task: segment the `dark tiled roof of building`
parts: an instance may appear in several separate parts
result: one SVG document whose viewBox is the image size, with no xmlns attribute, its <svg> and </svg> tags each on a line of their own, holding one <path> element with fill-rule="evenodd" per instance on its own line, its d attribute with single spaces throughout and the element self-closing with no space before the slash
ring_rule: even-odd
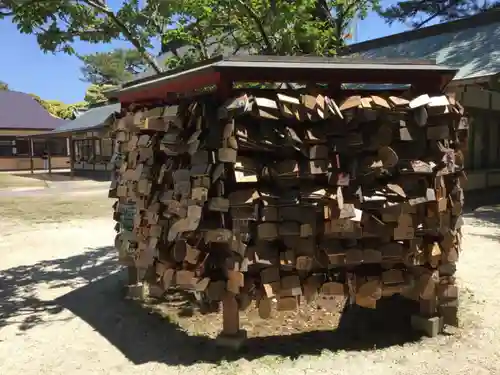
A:
<svg viewBox="0 0 500 375">
<path fill-rule="evenodd" d="M 50 114 L 32 97 L 28 94 L 14 91 L 0 91 L 0 128 L 7 129 L 35 129 L 52 130 L 64 124 L 65 120 L 55 117 Z"/>
<path fill-rule="evenodd" d="M 341 54 L 345 56 L 356 56 L 368 59 L 375 58 L 401 58 L 434 60 L 437 64 L 441 64 L 460 69 L 454 80 L 459 80 L 490 76 L 500 72 L 500 9 L 496 9 L 464 19 L 431 26 L 424 28 L 405 32 L 350 45 Z"/>
<path fill-rule="evenodd" d="M 119 103 L 92 108 L 83 113 L 75 119 L 64 123 L 63 125 L 49 133 L 54 135 L 59 134 L 91 130 L 104 126 L 107 120 L 117 112 L 120 112 L 121 106 Z"/>
</svg>

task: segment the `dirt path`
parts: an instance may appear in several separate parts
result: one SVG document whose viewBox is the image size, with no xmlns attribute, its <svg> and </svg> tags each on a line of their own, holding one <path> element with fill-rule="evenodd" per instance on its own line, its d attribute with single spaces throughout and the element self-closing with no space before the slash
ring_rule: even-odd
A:
<svg viewBox="0 0 500 375">
<path fill-rule="evenodd" d="M 463 289 L 462 310 L 463 329 L 446 336 L 405 343 L 401 337 L 354 344 L 331 332 L 312 332 L 292 337 L 273 336 L 250 340 L 250 350 L 239 357 L 227 358 L 212 347 L 206 338 L 188 335 L 173 324 L 148 313 L 132 302 L 124 301 L 119 294 L 120 272 L 101 279 L 117 270 L 113 250 L 109 247 L 113 242 L 113 222 L 109 219 L 97 219 L 39 226 L 34 224 L 20 232 L 11 227 L 0 229 L 0 373 L 5 375 L 70 374 L 74 375 L 103 374 L 189 374 L 194 375 L 217 374 L 314 374 L 318 373 L 387 375 L 392 374 L 465 374 L 469 375 L 500 374 L 500 255 L 498 239 L 500 235 L 500 211 L 479 211 L 466 219 L 465 251 L 459 263 L 459 278 Z"/>
</svg>

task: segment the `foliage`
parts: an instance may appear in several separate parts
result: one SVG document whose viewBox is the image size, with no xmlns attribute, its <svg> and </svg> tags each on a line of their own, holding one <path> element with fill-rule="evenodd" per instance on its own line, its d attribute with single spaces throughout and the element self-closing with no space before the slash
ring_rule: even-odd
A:
<svg viewBox="0 0 500 375">
<path fill-rule="evenodd" d="M 44 106 L 48 112 L 60 118 L 67 119 L 75 119 L 75 111 L 87 108 L 88 103 L 84 102 L 81 102 L 70 104 L 69 105 L 56 100 L 44 100 Z"/>
<path fill-rule="evenodd" d="M 9 90 L 9 88 L 8 84 L 2 81 L 0 81 L 0 91 L 3 90 Z"/>
<path fill-rule="evenodd" d="M 362 18 L 373 8 L 378 9 L 379 2 L 370 0 L 266 0 L 194 0 L 182 2 L 178 9 L 173 9 L 171 3 L 159 2 L 157 12 L 161 14 L 168 10 L 177 16 L 176 27 L 170 29 L 162 35 L 164 47 L 174 43 L 186 46 L 183 54 L 175 54 L 175 48 L 171 49 L 173 56 L 165 62 L 169 68 L 189 62 L 206 59 L 222 53 L 227 54 L 234 54 L 243 50 L 252 54 L 296 55 L 297 54 L 334 55 L 338 49 L 344 45 L 347 28 L 355 16 Z"/>
<path fill-rule="evenodd" d="M 91 105 L 94 104 L 103 103 L 107 101 L 107 99 L 104 95 L 103 93 L 108 90 L 110 90 L 117 87 L 116 86 L 107 84 L 103 85 L 90 85 L 87 90 L 84 98 L 85 102 L 86 102 Z"/>
<path fill-rule="evenodd" d="M 34 94 L 29 94 L 35 100 L 51 114 L 54 116 L 64 119 L 73 119 L 76 110 L 87 108 L 88 104 L 84 102 L 80 102 L 72 104 L 66 104 L 62 102 L 55 100 L 45 100 L 41 99 L 38 95 Z"/>
<path fill-rule="evenodd" d="M 394 22 L 399 22 L 407 24 L 414 28 L 419 28 L 427 25 L 432 21 L 437 20 L 441 22 L 449 21 L 469 16 L 495 8 L 500 6 L 500 1 L 490 0 L 410 0 L 406 1 L 400 1 L 393 5 L 379 12 L 386 20 L 390 24 Z"/>
<path fill-rule="evenodd" d="M 348 25 L 357 14 L 361 19 L 372 9 L 378 9 L 380 0 L 147 0 L 123 0 L 119 9 L 114 10 L 108 7 L 104 0 L 0 0 L 0 18 L 10 15 L 21 32 L 36 35 L 41 48 L 45 51 L 75 53 L 72 44 L 77 39 L 93 43 L 106 43 L 118 39 L 126 40 L 134 46 L 146 64 L 158 73 L 161 69 L 150 53 L 155 40 L 160 42 L 162 52 L 170 51 L 173 55 L 165 62 L 168 68 L 210 57 L 221 53 L 233 54 L 243 49 L 251 53 L 290 55 L 297 54 L 333 55 L 343 45 Z M 186 45 L 181 55 L 175 47 Z"/>
<path fill-rule="evenodd" d="M 84 81 L 97 85 L 119 85 L 132 79 L 134 75 L 145 70 L 146 67 L 140 54 L 136 49 L 116 49 L 110 52 L 98 53 L 80 56 L 84 65 L 81 69 Z"/>
</svg>

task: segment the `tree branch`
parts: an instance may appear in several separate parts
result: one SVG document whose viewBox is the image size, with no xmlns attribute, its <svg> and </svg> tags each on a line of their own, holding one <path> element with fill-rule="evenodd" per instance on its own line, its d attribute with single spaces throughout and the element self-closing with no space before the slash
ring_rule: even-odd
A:
<svg viewBox="0 0 500 375">
<path fill-rule="evenodd" d="M 272 44 L 269 39 L 262 23 L 259 17 L 253 10 L 245 1 L 246 0 L 236 0 L 246 11 L 248 15 L 252 18 L 256 25 L 263 39 L 264 43 L 266 46 L 266 50 L 269 54 L 273 52 L 273 48 Z"/>
<path fill-rule="evenodd" d="M 426 19 L 416 24 L 413 24 L 413 27 L 416 29 L 420 28 L 429 22 L 438 17 L 444 13 L 443 11 L 439 11 L 430 16 Z"/>
<path fill-rule="evenodd" d="M 159 75 L 162 71 L 157 62 L 147 51 L 141 43 L 133 34 L 129 29 L 116 15 L 113 11 L 104 4 L 99 2 L 99 0 L 94 1 L 92 0 L 80 0 L 90 6 L 109 17 L 122 32 L 126 38 L 139 52 L 144 59 L 153 69 Z"/>
</svg>

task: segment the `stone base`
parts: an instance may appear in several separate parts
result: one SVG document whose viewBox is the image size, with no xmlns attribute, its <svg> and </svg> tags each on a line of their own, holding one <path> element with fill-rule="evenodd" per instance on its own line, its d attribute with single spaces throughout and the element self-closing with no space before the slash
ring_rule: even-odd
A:
<svg viewBox="0 0 500 375">
<path fill-rule="evenodd" d="M 125 292 L 126 298 L 133 299 L 143 299 L 144 297 L 144 285 L 142 284 L 137 284 L 133 285 L 129 285 L 125 286 Z"/>
<path fill-rule="evenodd" d="M 424 333 L 427 337 L 435 337 L 443 332 L 444 326 L 444 321 L 443 317 L 427 317 L 419 315 L 411 315 L 411 325 L 414 330 Z"/>
<path fill-rule="evenodd" d="M 240 350 L 244 345 L 247 339 L 247 332 L 244 330 L 240 330 L 237 334 L 233 335 L 228 335 L 223 333 L 219 334 L 215 340 L 216 345 L 225 348 L 236 351 Z"/>
</svg>

